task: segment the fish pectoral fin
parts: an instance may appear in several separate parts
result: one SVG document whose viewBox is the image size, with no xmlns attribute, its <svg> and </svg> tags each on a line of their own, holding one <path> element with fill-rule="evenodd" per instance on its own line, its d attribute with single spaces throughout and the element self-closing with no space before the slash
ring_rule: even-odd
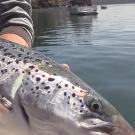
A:
<svg viewBox="0 0 135 135">
<path fill-rule="evenodd" d="M 11 100 L 9 101 L 13 100 L 17 91 L 21 85 L 23 80 L 25 76 L 25 74 L 17 72 L 15 73 L 8 78 L 1 82 L 0 83 L 0 95 L 5 97 L 9 100 Z"/>
</svg>

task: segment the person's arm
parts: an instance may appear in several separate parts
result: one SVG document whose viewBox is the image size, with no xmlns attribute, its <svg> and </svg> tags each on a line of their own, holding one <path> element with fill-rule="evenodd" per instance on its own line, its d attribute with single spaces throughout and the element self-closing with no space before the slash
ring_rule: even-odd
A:
<svg viewBox="0 0 135 135">
<path fill-rule="evenodd" d="M 34 36 L 33 23 L 31 17 L 32 8 L 31 5 L 31 0 L 0 0 L 0 38 L 3 39 L 17 43 L 21 45 L 23 45 L 27 47 L 31 47 L 33 40 Z M 0 116 L 5 113 L 9 111 L 8 108 L 6 108 L 0 101 Z"/>
<path fill-rule="evenodd" d="M 0 38 L 14 42 L 22 45 L 31 47 L 33 40 L 34 36 L 33 23 L 31 17 L 32 9 L 31 4 L 31 0 L 0 0 Z"/>
</svg>

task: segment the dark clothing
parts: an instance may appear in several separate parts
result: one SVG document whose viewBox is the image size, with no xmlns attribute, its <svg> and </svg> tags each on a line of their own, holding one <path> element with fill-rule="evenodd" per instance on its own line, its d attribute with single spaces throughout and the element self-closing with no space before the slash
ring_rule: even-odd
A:
<svg viewBox="0 0 135 135">
<path fill-rule="evenodd" d="M 31 17 L 32 9 L 31 4 L 31 0 L 0 0 L 0 35 L 8 33 L 16 34 L 20 36 L 28 43 L 30 42 L 30 46 L 32 43 L 34 35 L 33 24 Z"/>
</svg>

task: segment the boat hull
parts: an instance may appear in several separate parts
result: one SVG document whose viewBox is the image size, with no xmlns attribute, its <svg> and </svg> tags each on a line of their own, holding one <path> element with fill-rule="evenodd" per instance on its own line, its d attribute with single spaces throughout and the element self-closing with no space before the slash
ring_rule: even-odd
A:
<svg viewBox="0 0 135 135">
<path fill-rule="evenodd" d="M 98 8 L 94 5 L 95 6 L 80 6 L 74 5 L 76 6 L 71 6 L 69 7 L 69 11 L 71 15 L 97 15 L 98 14 L 97 9 Z"/>
</svg>

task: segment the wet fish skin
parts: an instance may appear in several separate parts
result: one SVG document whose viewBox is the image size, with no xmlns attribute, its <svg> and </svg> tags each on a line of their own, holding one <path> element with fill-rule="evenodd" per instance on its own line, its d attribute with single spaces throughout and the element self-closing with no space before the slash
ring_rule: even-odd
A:
<svg viewBox="0 0 135 135">
<path fill-rule="evenodd" d="M 102 97 L 80 79 L 70 72 L 61 67 L 60 65 L 48 58 L 34 51 L 22 47 L 18 45 L 15 45 L 10 42 L 0 41 L 0 73 L 1 79 L 0 84 L 0 93 L 4 96 L 8 97 L 13 103 L 13 110 L 11 114 L 16 121 L 21 120 L 26 129 L 28 128 L 30 133 L 37 135 L 88 135 L 135 135 L 133 130 L 131 126 L 126 122 L 116 109 Z M 21 133 L 21 127 L 20 130 Z"/>
</svg>

